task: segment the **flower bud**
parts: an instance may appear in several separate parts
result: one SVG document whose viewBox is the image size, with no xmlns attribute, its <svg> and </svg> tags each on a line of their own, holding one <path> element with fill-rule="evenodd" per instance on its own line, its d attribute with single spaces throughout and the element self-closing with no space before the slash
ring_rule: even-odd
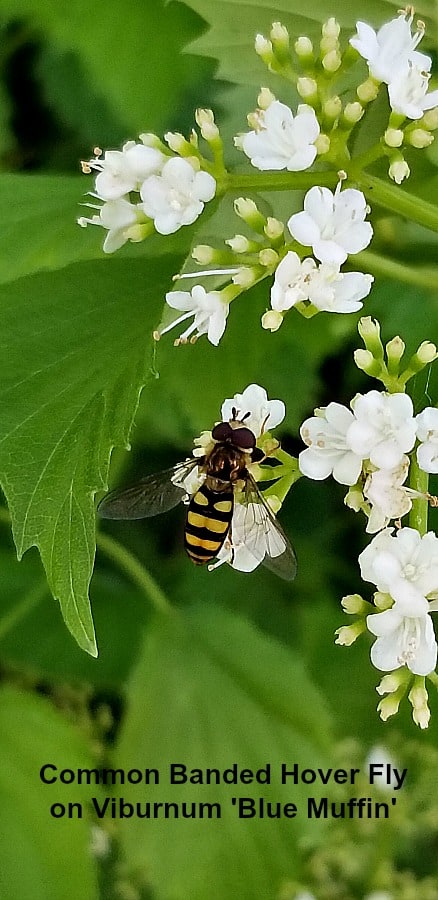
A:
<svg viewBox="0 0 438 900">
<path fill-rule="evenodd" d="M 425 685 L 424 677 L 417 676 L 413 686 L 408 694 L 408 698 L 413 708 L 413 720 L 420 728 L 424 729 L 428 727 L 430 716 L 430 710 L 428 704 L 428 694 Z"/>
<path fill-rule="evenodd" d="M 238 254 L 250 252 L 252 243 L 244 235 L 238 234 L 233 237 L 233 238 L 225 240 L 225 244 L 229 246 L 233 252 Z"/>
<path fill-rule="evenodd" d="M 266 220 L 259 211 L 254 201 L 248 198 L 237 198 L 234 202 L 234 212 L 241 218 L 256 232 L 263 232 L 264 228 L 266 224 Z"/>
<path fill-rule="evenodd" d="M 269 88 L 262 87 L 260 91 L 257 99 L 258 107 L 263 110 L 266 110 L 276 99 L 275 95 L 271 92 Z"/>
<path fill-rule="evenodd" d="M 387 146 L 392 148 L 396 148 L 400 147 L 403 143 L 404 133 L 401 129 L 389 128 L 385 131 L 384 140 Z"/>
<path fill-rule="evenodd" d="M 336 636 L 335 643 L 342 646 L 350 646 L 354 643 L 361 633 L 365 631 L 366 626 L 364 620 L 358 620 L 351 625 L 339 627 L 335 632 Z"/>
<path fill-rule="evenodd" d="M 289 60 L 289 33 L 286 27 L 279 22 L 275 22 L 272 26 L 270 36 L 274 52 L 277 58 L 281 62 L 285 62 Z"/>
<path fill-rule="evenodd" d="M 410 132 L 406 134 L 406 142 L 418 149 L 422 149 L 427 147 L 431 145 L 434 139 L 434 136 L 430 132 L 420 128 L 416 128 Z"/>
<path fill-rule="evenodd" d="M 424 341 L 419 347 L 416 354 L 419 360 L 425 365 L 434 361 L 438 357 L 437 349 L 436 345 L 428 341 Z"/>
<path fill-rule="evenodd" d="M 342 112 L 342 102 L 339 96 L 335 95 L 335 96 L 329 98 L 323 105 L 323 115 L 328 119 L 332 121 L 336 120 Z"/>
<path fill-rule="evenodd" d="M 192 148 L 189 143 L 181 133 L 176 133 L 168 132 L 163 136 L 170 149 L 174 152 L 181 155 L 187 152 L 187 147 L 192 153 Z"/>
<path fill-rule="evenodd" d="M 376 691 L 382 696 L 385 694 L 390 694 L 397 691 L 404 685 L 408 683 L 409 679 L 409 672 L 406 676 L 406 671 L 403 667 L 393 672 L 382 677 L 380 684 L 376 687 Z"/>
<path fill-rule="evenodd" d="M 326 22 L 322 24 L 322 33 L 323 37 L 327 37 L 336 40 L 339 38 L 340 32 L 340 25 L 334 17 L 330 17 Z"/>
<path fill-rule="evenodd" d="M 344 109 L 343 116 L 344 123 L 350 126 L 355 125 L 362 117 L 364 113 L 364 109 L 360 103 L 356 101 L 357 102 L 347 103 Z"/>
<path fill-rule="evenodd" d="M 279 498 L 274 495 L 271 495 L 266 498 L 266 502 L 267 502 L 273 514 L 277 515 L 281 508 L 282 504 Z"/>
<path fill-rule="evenodd" d="M 299 77 L 297 81 L 297 90 L 301 98 L 305 100 L 309 103 L 313 103 L 317 101 L 318 97 L 318 89 L 317 82 L 313 78 L 305 77 Z"/>
<path fill-rule="evenodd" d="M 396 157 L 391 163 L 389 167 L 388 173 L 390 178 L 397 184 L 401 184 L 405 179 L 409 177 L 410 173 L 410 169 L 408 165 L 405 160 L 401 157 Z"/>
<path fill-rule="evenodd" d="M 273 241 L 277 240 L 283 236 L 284 232 L 284 223 L 277 219 L 272 217 L 267 216 L 267 223 L 264 228 L 264 232 L 266 236 L 269 240 Z"/>
<path fill-rule="evenodd" d="M 388 362 L 388 371 L 392 374 L 397 374 L 399 364 L 405 350 L 405 344 L 399 336 L 396 336 L 387 343 L 385 348 Z"/>
<path fill-rule="evenodd" d="M 294 45 L 294 49 L 301 62 L 307 64 L 311 61 L 313 61 L 313 45 L 311 40 L 306 36 L 300 36 L 296 41 Z"/>
<path fill-rule="evenodd" d="M 376 710 L 378 711 L 382 720 L 385 721 L 398 712 L 399 706 L 405 692 L 395 691 L 395 692 L 383 698 L 379 703 Z"/>
<path fill-rule="evenodd" d="M 377 610 L 383 611 L 392 607 L 394 602 L 391 596 L 387 593 L 376 591 L 373 598 L 374 600 L 374 604 Z"/>
<path fill-rule="evenodd" d="M 197 109 L 195 112 L 195 119 L 200 129 L 202 137 L 208 142 L 217 139 L 219 135 L 219 130 L 214 121 L 214 115 L 212 110 L 208 109 Z"/>
<path fill-rule="evenodd" d="M 381 372 L 381 362 L 375 359 L 371 351 L 360 348 L 354 351 L 354 361 L 358 368 L 363 371 L 371 377 L 378 377 Z"/>
<path fill-rule="evenodd" d="M 365 601 L 359 594 L 353 594 L 344 596 L 341 601 L 341 605 L 347 614 L 358 614 L 365 613 L 369 612 L 370 604 Z"/>
<path fill-rule="evenodd" d="M 333 49 L 324 55 L 321 61 L 324 69 L 327 73 L 331 74 L 336 72 L 340 68 L 342 61 L 341 55 L 337 49 Z"/>
<path fill-rule="evenodd" d="M 158 136 L 152 133 L 143 133 L 138 136 L 140 140 L 146 147 L 151 147 L 156 149 L 165 150 L 167 149 Z"/>
<path fill-rule="evenodd" d="M 371 76 L 367 80 L 358 86 L 356 91 L 358 98 L 362 104 L 367 104 L 375 100 L 378 94 L 380 85 Z"/>
<path fill-rule="evenodd" d="M 277 331 L 280 327 L 283 320 L 283 316 L 281 312 L 274 310 L 269 310 L 262 315 L 261 323 L 263 328 L 272 332 Z"/>
<path fill-rule="evenodd" d="M 266 65 L 270 68 L 274 60 L 274 56 L 273 49 L 271 41 L 267 40 L 263 35 L 257 33 L 255 40 L 255 51 L 261 58 Z"/>
<path fill-rule="evenodd" d="M 259 258 L 260 264 L 264 267 L 273 269 L 278 265 L 279 257 L 275 250 L 271 248 L 263 248 L 259 253 Z"/>
<path fill-rule="evenodd" d="M 433 108 L 433 109 L 426 111 L 424 115 L 421 120 L 421 125 L 426 129 L 432 131 L 436 130 L 438 127 L 438 107 Z"/>
<path fill-rule="evenodd" d="M 320 133 L 314 142 L 315 147 L 317 151 L 317 155 L 321 156 L 325 154 L 329 151 L 330 147 L 330 140 L 329 136 L 324 134 Z"/>
<path fill-rule="evenodd" d="M 214 248 L 208 245 L 198 245 L 193 248 L 191 255 L 196 262 L 201 265 L 207 265 L 211 264 L 214 260 L 215 252 Z"/>
<path fill-rule="evenodd" d="M 358 325 L 358 330 L 367 350 L 370 350 L 375 359 L 383 360 L 383 346 L 380 337 L 380 326 L 377 321 L 368 316 L 360 318 Z"/>
<path fill-rule="evenodd" d="M 246 289 L 253 285 L 257 277 L 257 273 L 254 267 L 248 266 L 242 266 L 232 277 L 232 283 Z"/>
</svg>

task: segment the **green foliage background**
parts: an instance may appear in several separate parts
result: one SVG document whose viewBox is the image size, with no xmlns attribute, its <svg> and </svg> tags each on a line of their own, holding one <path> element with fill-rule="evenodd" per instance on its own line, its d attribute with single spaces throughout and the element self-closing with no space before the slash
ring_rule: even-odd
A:
<svg viewBox="0 0 438 900">
<path fill-rule="evenodd" d="M 246 577 L 225 567 L 213 573 L 195 570 L 182 555 L 183 511 L 150 522 L 113 524 L 99 543 L 89 605 L 88 590 L 95 554 L 94 494 L 105 489 L 112 446 L 111 486 L 171 465 L 188 454 L 194 435 L 217 419 L 222 401 L 255 380 L 287 404 L 282 445 L 297 453 L 299 423 L 317 406 L 334 399 L 344 403 L 369 385 L 352 364 L 358 316 L 290 317 L 277 335 L 262 332 L 258 321 L 267 304 L 265 284 L 247 293 L 232 309 L 226 334 L 217 350 L 205 341 L 177 350 L 164 337 L 155 351 L 151 340 L 172 275 L 180 269 L 194 239 L 191 228 L 104 257 L 100 230 L 78 228 L 75 221 L 92 181 L 77 173 L 79 158 L 89 158 L 95 145 L 115 147 L 142 131 L 191 130 L 195 106 L 213 106 L 226 136 L 245 128 L 245 118 L 268 74 L 252 50 L 254 34 L 280 19 L 293 34 L 317 35 L 321 22 L 331 14 L 350 30 L 358 16 L 378 25 L 393 15 L 398 4 L 375 0 L 359 11 L 340 2 L 313 4 L 306 18 L 296 2 L 136 2 L 129 0 L 99 4 L 0 0 L 1 57 L 0 116 L 0 204 L 0 479 L 13 521 L 14 549 L 6 510 L 1 515 L 0 720 L 0 803 L 4 824 L 0 839 L 0 896 L 13 900 L 54 899 L 253 900 L 293 900 L 301 884 L 322 898 L 352 898 L 384 885 L 400 899 L 410 878 L 418 879 L 425 898 L 438 896 L 434 865 L 438 827 L 434 745 L 438 732 L 438 710 L 427 734 L 414 734 L 407 709 L 392 724 L 383 725 L 375 714 L 377 673 L 371 670 L 366 638 L 349 650 L 333 646 L 333 632 L 343 621 L 338 598 L 359 588 L 357 556 L 365 544 L 362 525 L 344 506 L 337 485 L 299 482 L 283 507 L 282 520 L 298 551 L 299 575 L 291 587 L 263 570 Z M 262 766 L 297 762 L 302 768 L 360 765 L 375 744 L 385 744 L 400 766 L 409 765 L 408 785 L 390 824 L 308 821 L 305 798 L 319 791 L 304 785 L 168 787 L 164 777 L 170 760 L 193 767 Z M 158 767 L 164 775 L 161 786 L 114 788 L 128 800 L 215 801 L 223 804 L 222 821 L 125 820 L 96 822 L 88 808 L 91 796 L 101 797 L 96 786 L 41 785 L 38 770 L 46 762 L 70 769 L 106 764 L 129 768 Z M 385 340 L 400 332 L 412 352 L 424 339 L 438 340 L 437 293 L 378 279 L 365 310 L 382 321 Z M 429 266 L 436 261 L 436 236 L 375 209 L 375 250 L 394 259 Z M 230 799 L 235 793 L 298 804 L 297 819 L 238 820 Z M 436 149 L 418 155 L 408 190 L 437 203 Z M 234 233 L 229 197 L 202 227 L 202 241 Z M 83 802 L 82 820 L 53 819 L 49 812 L 51 803 Z M 437 33 L 436 8 L 426 2 L 416 12 L 428 21 L 427 49 L 434 54 Z M 109 850 L 103 857 L 90 849 L 95 824 L 108 834 Z M 302 202 L 296 195 L 281 200 L 289 214 Z M 385 113 L 377 110 L 373 124 L 377 134 Z M 428 383 L 429 402 L 437 403 L 433 382 Z M 280 95 L 285 91 L 273 77 L 270 87 Z M 229 162 L 243 163 L 231 147 Z M 267 208 L 280 198 L 263 197 Z M 338 847 L 348 848 L 347 864 Z"/>
</svg>

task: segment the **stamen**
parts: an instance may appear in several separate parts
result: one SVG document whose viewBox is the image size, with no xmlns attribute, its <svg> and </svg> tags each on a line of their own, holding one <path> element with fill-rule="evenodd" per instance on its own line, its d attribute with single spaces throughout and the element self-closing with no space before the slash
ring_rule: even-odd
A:
<svg viewBox="0 0 438 900">
<path fill-rule="evenodd" d="M 184 313 L 169 325 L 162 329 L 161 328 L 160 334 L 161 336 L 166 333 L 179 324 L 194 315 L 194 311 L 189 311 Z"/>
<path fill-rule="evenodd" d="M 224 269 L 206 270 L 200 271 L 193 273 L 179 273 L 173 276 L 171 280 L 176 281 L 181 279 L 194 278 L 212 275 L 230 275 L 237 274 L 240 270 L 241 267 Z"/>
</svg>

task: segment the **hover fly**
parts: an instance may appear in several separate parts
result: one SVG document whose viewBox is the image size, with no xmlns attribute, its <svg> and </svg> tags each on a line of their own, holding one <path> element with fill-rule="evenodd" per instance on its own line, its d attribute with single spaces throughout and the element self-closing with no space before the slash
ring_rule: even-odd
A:
<svg viewBox="0 0 438 900">
<path fill-rule="evenodd" d="M 237 411 L 233 408 L 232 419 L 216 424 L 212 431 L 213 446 L 206 451 L 204 456 L 188 459 L 167 470 L 146 477 L 134 486 L 125 490 L 109 492 L 100 503 L 97 511 L 102 517 L 110 519 L 137 519 L 154 516 L 171 509 L 182 501 L 188 502 L 184 536 L 184 543 L 187 554 L 196 565 L 203 565 L 213 561 L 224 546 L 229 548 L 231 565 L 233 560 L 233 515 L 239 511 L 239 528 L 243 534 L 243 544 L 250 555 L 285 580 L 292 580 L 296 573 L 296 558 L 291 545 L 260 491 L 248 467 L 251 463 L 265 457 L 256 446 L 256 437 L 244 421 L 248 414 L 239 419 Z M 196 487 L 191 491 L 184 484 L 192 473 L 199 476 Z"/>
</svg>

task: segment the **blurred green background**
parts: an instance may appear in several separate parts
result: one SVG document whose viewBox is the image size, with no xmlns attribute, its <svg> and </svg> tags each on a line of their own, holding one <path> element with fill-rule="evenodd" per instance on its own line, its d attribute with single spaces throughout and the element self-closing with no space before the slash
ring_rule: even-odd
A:
<svg viewBox="0 0 438 900">
<path fill-rule="evenodd" d="M 305 888 L 320 900 L 360 898 L 382 889 L 386 900 L 437 899 L 438 799 L 436 785 L 438 718 L 436 698 L 431 696 L 432 722 L 426 734 L 414 729 L 407 703 L 394 721 L 383 725 L 376 714 L 378 673 L 371 669 L 367 637 L 348 649 L 334 646 L 334 629 L 348 622 L 338 603 L 343 594 L 362 590 L 356 557 L 366 544 L 362 521 L 343 506 L 343 489 L 333 483 L 310 483 L 302 479 L 289 494 L 280 518 L 296 549 L 300 570 L 292 587 L 264 570 L 247 576 L 223 566 L 212 574 L 192 568 L 182 550 L 183 509 L 140 523 L 105 523 L 104 531 L 138 559 L 151 580 L 126 570 L 106 543 L 99 545 L 90 594 L 100 654 L 95 660 L 80 650 L 65 627 L 34 548 L 18 563 L 6 514 L 1 516 L 0 721 L 0 897 L 6 900 L 218 900 L 294 900 Z M 158 318 L 166 285 L 190 247 L 191 233 L 121 250 L 117 260 L 102 258 L 100 229 L 78 229 L 74 223 L 91 182 L 79 174 L 79 159 L 91 157 L 94 146 L 115 147 L 145 131 L 191 131 L 195 107 L 212 106 L 225 137 L 245 128 L 246 113 L 256 106 L 257 87 L 269 78 L 252 49 L 254 34 L 281 18 L 293 35 L 317 33 L 323 20 L 334 13 L 351 30 L 358 10 L 318 2 L 306 15 L 292 4 L 122 2 L 0 2 L 0 156 L 2 164 L 0 274 L 4 306 L 31 294 L 37 304 L 50 294 L 54 330 L 62 307 L 63 277 L 80 272 L 85 286 L 98 264 L 102 287 L 115 278 L 125 305 L 110 351 L 117 371 L 117 353 L 128 354 L 131 333 L 142 335 L 143 313 L 135 279 L 143 279 Z M 286 403 L 287 415 L 279 431 L 283 446 L 294 455 L 300 450 L 299 425 L 316 407 L 334 400 L 347 404 L 355 393 L 374 386 L 353 365 L 358 316 L 290 317 L 277 335 L 263 333 L 258 322 L 267 304 L 265 285 L 239 299 L 218 350 L 201 340 L 196 346 L 174 349 L 171 340 L 161 340 L 135 417 L 131 455 L 119 447 L 113 455 L 112 487 L 175 464 L 190 452 L 194 436 L 218 419 L 222 401 L 255 381 Z M 251 768 L 297 762 L 301 768 L 365 767 L 368 755 L 377 745 L 409 775 L 388 821 L 309 820 L 306 813 L 307 797 L 387 796 L 362 779 L 356 789 L 297 786 L 169 786 L 165 777 L 170 760 L 194 767 Z M 44 762 L 70 769 L 85 767 L 159 768 L 164 778 L 159 786 L 126 785 L 111 792 L 130 801 L 218 801 L 224 810 L 221 821 L 95 818 L 89 801 L 111 795 L 109 787 L 40 784 L 39 771 Z M 400 333 L 412 353 L 422 340 L 438 338 L 437 294 L 378 279 L 364 311 L 380 319 L 385 341 Z M 375 210 L 375 250 L 398 260 L 429 264 L 436 260 L 436 236 Z M 230 798 L 236 794 L 298 804 L 298 818 L 239 820 Z M 420 154 L 409 189 L 433 202 L 437 199 L 436 149 Z M 230 198 L 205 225 L 204 241 L 234 233 Z M 377 0 L 365 3 L 360 15 L 377 26 L 393 15 L 397 6 Z M 82 819 L 55 819 L 49 814 L 52 803 L 82 802 Z M 264 196 L 263 204 L 290 215 L 301 199 Z M 23 342 L 23 367 L 38 329 L 32 315 L 22 318 L 20 336 L 29 330 L 29 346 Z M 170 615 L 154 611 L 151 599 L 160 589 L 176 612 Z M 428 51 L 432 53 L 436 28 L 431 9 L 417 10 L 428 19 Z M 418 394 L 436 404 L 433 380 L 417 384 Z M 2 351 L 6 382 L 8 352 L 15 338 L 2 329 Z M 377 133 L 386 116 L 381 104 L 370 121 Z M 269 85 L 283 98 L 286 90 L 273 78 Z M 242 166 L 242 159 L 230 148 L 228 162 Z"/>
</svg>

